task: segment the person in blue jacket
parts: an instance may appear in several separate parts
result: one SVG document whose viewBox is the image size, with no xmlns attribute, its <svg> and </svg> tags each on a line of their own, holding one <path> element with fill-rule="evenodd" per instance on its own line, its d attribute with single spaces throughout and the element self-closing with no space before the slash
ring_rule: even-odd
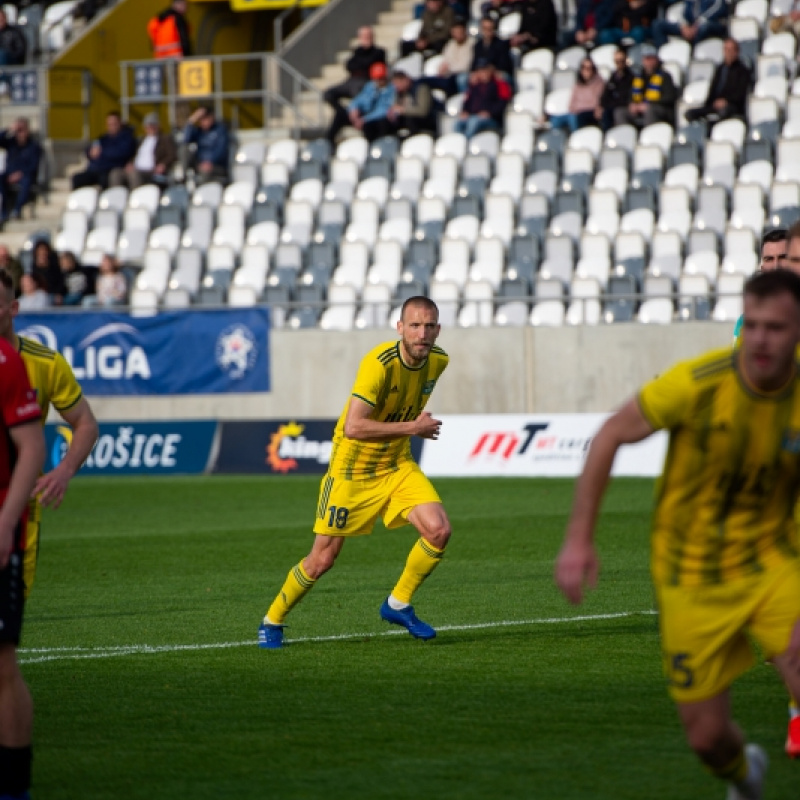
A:
<svg viewBox="0 0 800 800">
<path fill-rule="evenodd" d="M 227 127 L 223 122 L 217 120 L 212 108 L 202 105 L 190 115 L 184 133 L 184 142 L 189 145 L 197 145 L 190 166 L 195 168 L 198 183 L 227 180 L 230 160 L 230 139 Z"/>
<path fill-rule="evenodd" d="M 378 62 L 371 65 L 369 72 L 370 80 L 348 106 L 347 110 L 341 107 L 337 111 L 326 136 L 333 145 L 338 134 L 345 126 L 350 125 L 361 131 L 370 142 L 380 135 L 379 127 L 369 124 L 386 118 L 395 101 L 395 89 L 389 78 L 386 64 Z"/>
<path fill-rule="evenodd" d="M 653 21 L 652 29 L 653 41 L 656 47 L 660 47 L 667 42 L 669 36 L 680 37 L 692 44 L 714 37 L 725 38 L 727 34 L 727 19 L 729 15 L 729 8 L 727 0 L 685 0 L 683 10 L 683 19 L 679 22 L 671 22 L 665 19 Z"/>
<path fill-rule="evenodd" d="M 136 138 L 131 127 L 123 123 L 119 112 L 113 111 L 106 116 L 106 133 L 92 143 L 87 150 L 89 162 L 85 170 L 74 175 L 72 179 L 72 188 L 76 189 L 81 187 L 99 185 L 104 189 L 108 187 L 109 173 L 116 168 L 123 168 L 134 158 L 137 148 Z"/>
<path fill-rule="evenodd" d="M 31 135 L 29 123 L 26 118 L 18 118 L 10 128 L 0 134 L 0 147 L 7 152 L 5 172 L 0 177 L 0 192 L 2 196 L 2 209 L 0 219 L 3 223 L 10 218 L 19 218 L 24 205 L 31 200 L 32 189 L 37 179 L 42 150 L 39 144 Z"/>
</svg>

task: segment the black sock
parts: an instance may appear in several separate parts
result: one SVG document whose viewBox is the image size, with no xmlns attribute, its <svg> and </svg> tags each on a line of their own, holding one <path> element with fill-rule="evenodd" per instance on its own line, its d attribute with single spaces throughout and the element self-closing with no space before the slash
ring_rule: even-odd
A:
<svg viewBox="0 0 800 800">
<path fill-rule="evenodd" d="M 30 745 L 22 748 L 11 748 L 0 746 L 0 794 L 21 795 L 30 788 L 31 779 L 32 749 Z"/>
</svg>

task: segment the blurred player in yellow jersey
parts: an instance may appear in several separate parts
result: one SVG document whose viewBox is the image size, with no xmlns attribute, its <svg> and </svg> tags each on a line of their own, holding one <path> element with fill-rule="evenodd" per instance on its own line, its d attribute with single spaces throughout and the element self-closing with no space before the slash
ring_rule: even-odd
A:
<svg viewBox="0 0 800 800">
<path fill-rule="evenodd" d="M 800 698 L 800 556 L 794 512 L 800 490 L 800 379 L 795 354 L 800 341 L 800 275 L 779 269 L 752 275 L 744 289 L 744 326 L 741 349 L 720 349 L 674 367 L 650 383 L 602 426 L 591 447 L 577 487 L 571 516 L 555 571 L 556 582 L 570 602 L 580 603 L 585 584 L 594 585 L 600 569 L 593 542 L 599 506 L 618 447 L 640 441 L 659 428 L 670 431 L 669 448 L 659 485 L 653 522 L 651 568 L 659 606 L 662 655 L 669 688 L 693 751 L 716 776 L 728 783 L 728 800 L 760 800 L 768 757 L 758 745 L 748 744 L 730 714 L 730 685 L 754 663 L 748 636 L 755 640 L 777 668 L 793 695 Z"/>
<path fill-rule="evenodd" d="M 283 645 L 284 618 L 334 564 L 346 538 L 370 534 L 379 515 L 390 530 L 411 523 L 421 534 L 410 553 L 400 579 L 379 610 L 382 620 L 405 627 L 414 638 L 431 639 L 437 634 L 431 626 L 418 619 L 410 602 L 415 591 L 439 564 L 451 533 L 450 523 L 438 495 L 411 455 L 410 436 L 437 439 L 441 423 L 424 410 L 437 381 L 448 364 L 448 356 L 435 343 L 440 331 L 437 307 L 430 299 L 417 296 L 405 301 L 398 324 L 400 340 L 380 344 L 362 359 L 351 394 L 335 429 L 329 469 L 321 484 L 314 531 L 316 535 L 310 553 L 292 569 L 259 628 L 259 646 L 273 650 Z"/>
<path fill-rule="evenodd" d="M 0 338 L 7 340 L 20 353 L 41 410 L 41 418 L 44 425 L 51 403 L 72 430 L 72 441 L 62 460 L 53 470 L 40 476 L 36 484 L 28 513 L 24 569 L 25 597 L 29 596 L 34 580 L 39 548 L 40 526 L 43 506 L 59 507 L 71 479 L 90 454 L 98 435 L 98 426 L 93 413 L 78 384 L 70 367 L 60 354 L 35 341 L 16 335 L 12 324 L 20 308 L 9 275 L 3 271 L 0 282 Z"/>
</svg>

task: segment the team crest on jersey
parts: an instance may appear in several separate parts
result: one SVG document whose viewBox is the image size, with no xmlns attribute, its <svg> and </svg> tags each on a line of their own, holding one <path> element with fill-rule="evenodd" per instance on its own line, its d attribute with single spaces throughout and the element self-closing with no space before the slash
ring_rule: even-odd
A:
<svg viewBox="0 0 800 800">
<path fill-rule="evenodd" d="M 435 379 L 426 382 L 422 388 L 422 394 L 427 395 L 431 394 L 433 390 L 436 383 Z"/>
<path fill-rule="evenodd" d="M 800 454 L 800 430 L 790 430 L 785 431 L 782 443 L 782 448 L 783 450 L 793 454 Z"/>
</svg>

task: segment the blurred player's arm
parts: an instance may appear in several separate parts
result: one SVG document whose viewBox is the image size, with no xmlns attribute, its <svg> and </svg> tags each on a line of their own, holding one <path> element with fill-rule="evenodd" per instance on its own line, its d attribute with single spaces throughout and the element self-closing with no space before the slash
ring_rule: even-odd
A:
<svg viewBox="0 0 800 800">
<path fill-rule="evenodd" d="M 594 546 L 594 530 L 602 498 L 608 482 L 616 453 L 620 446 L 639 442 L 651 435 L 655 430 L 642 412 L 637 399 L 632 399 L 606 421 L 592 441 L 582 473 L 576 484 L 572 510 L 563 545 L 556 562 L 555 581 L 570 603 L 577 604 L 581 602 L 585 585 L 596 586 L 599 569 L 599 563 Z"/>
<path fill-rule="evenodd" d="M 359 441 L 372 442 L 381 442 L 414 435 L 429 439 L 434 439 L 438 437 L 441 421 L 434 419 L 429 412 L 423 412 L 414 420 L 406 422 L 384 422 L 372 419 L 370 415 L 375 411 L 373 406 L 356 396 L 351 396 L 344 424 L 344 433 L 347 438 Z"/>
<path fill-rule="evenodd" d="M 16 452 L 16 459 L 7 494 L 0 508 L 0 570 L 6 566 L 12 550 L 15 530 L 28 503 L 32 488 L 43 465 L 45 456 L 45 445 L 43 432 L 39 420 L 16 425 L 9 429 L 9 434 Z"/>
<path fill-rule="evenodd" d="M 61 462 L 51 471 L 40 477 L 35 486 L 33 493 L 38 496 L 42 505 L 57 508 L 61 503 L 70 481 L 87 459 L 98 437 L 99 431 L 98 425 L 88 401 L 83 396 L 73 407 L 60 414 L 72 430 L 72 441 Z"/>
</svg>

